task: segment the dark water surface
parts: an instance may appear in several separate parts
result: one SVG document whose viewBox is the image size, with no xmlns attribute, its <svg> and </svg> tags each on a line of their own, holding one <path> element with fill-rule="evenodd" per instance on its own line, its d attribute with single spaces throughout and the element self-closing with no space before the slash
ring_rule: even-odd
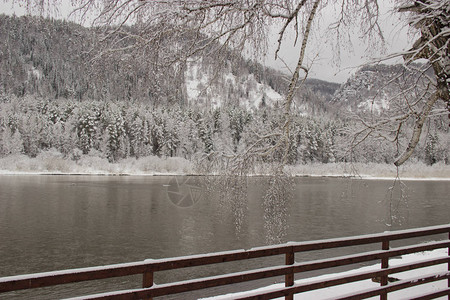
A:
<svg viewBox="0 0 450 300">
<path fill-rule="evenodd" d="M 393 185 L 393 180 L 356 180 L 340 178 L 298 178 L 293 181 L 293 197 L 274 202 L 263 197 L 268 185 L 267 178 L 248 178 L 245 185 L 232 183 L 223 187 L 217 178 L 207 181 L 200 177 L 163 177 L 59 176 L 0 176 L 0 277 L 31 273 L 144 260 L 237 249 L 244 249 L 269 244 L 347 236 L 450 223 L 450 185 L 448 181 L 405 181 L 405 186 Z M 0 299 L 50 299 L 116 289 L 139 287 L 142 279 L 135 277 L 114 279 L 101 284 L 91 282 L 62 287 L 35 290 L 31 293 L 25 291 L 0 295 Z M 164 273 L 155 277 L 156 283 L 207 275 L 254 266 L 262 266 L 259 261 L 252 263 L 190 270 Z"/>
</svg>

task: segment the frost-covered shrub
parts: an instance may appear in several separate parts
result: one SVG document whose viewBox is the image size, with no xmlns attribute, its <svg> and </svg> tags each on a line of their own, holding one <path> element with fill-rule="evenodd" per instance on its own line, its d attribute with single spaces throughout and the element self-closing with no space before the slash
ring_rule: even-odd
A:
<svg viewBox="0 0 450 300">
<path fill-rule="evenodd" d="M 70 173 L 72 169 L 72 161 L 64 159 L 62 154 L 57 150 L 52 148 L 47 151 L 43 151 L 38 154 L 34 160 L 38 161 L 37 165 L 39 165 L 38 169 L 41 171 Z"/>
<path fill-rule="evenodd" d="M 83 154 L 83 151 L 81 149 L 77 148 L 76 148 L 74 149 L 73 149 L 71 153 L 71 157 L 70 157 L 72 161 L 78 162 Z"/>
<path fill-rule="evenodd" d="M 107 159 L 88 155 L 83 155 L 78 162 L 79 168 L 83 173 L 92 173 L 92 172 L 96 173 L 100 172 L 101 173 L 112 171 L 114 173 L 113 167 L 112 169 L 109 162 Z"/>
<path fill-rule="evenodd" d="M 0 143 L 0 154 L 3 155 L 13 155 L 22 153 L 24 148 L 23 145 L 22 137 L 19 131 L 12 132 L 10 128 L 7 126 L 4 131 L 0 133 L 0 139 L 3 143 Z"/>
<path fill-rule="evenodd" d="M 25 163 L 23 162 L 27 162 L 31 159 L 29 157 L 23 154 L 14 154 L 16 155 L 11 155 L 1 158 L 0 159 L 0 170 L 5 171 L 13 172 L 22 171 L 28 170 Z"/>
<path fill-rule="evenodd" d="M 158 173 L 181 174 L 187 174 L 192 173 L 193 167 L 191 162 L 183 158 L 176 157 L 162 158 L 155 156 L 149 156 L 147 157 L 143 157 L 133 162 L 136 166 L 136 170 L 137 170 L 143 173 L 148 173 L 153 174 Z M 122 164 L 125 161 L 121 161 Z M 131 160 L 126 160 L 129 162 Z"/>
<path fill-rule="evenodd" d="M 183 158 L 177 157 L 169 157 L 163 161 L 165 165 L 165 168 L 168 173 L 182 173 L 182 174 L 186 173 L 190 173 L 192 170 L 192 163 L 187 160 Z"/>
</svg>

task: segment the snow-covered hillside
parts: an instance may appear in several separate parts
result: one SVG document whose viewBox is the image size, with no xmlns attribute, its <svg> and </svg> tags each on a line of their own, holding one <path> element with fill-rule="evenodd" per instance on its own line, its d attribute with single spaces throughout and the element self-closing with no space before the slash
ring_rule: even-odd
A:
<svg viewBox="0 0 450 300">
<path fill-rule="evenodd" d="M 282 100 L 283 96 L 265 83 L 258 82 L 253 74 L 238 75 L 234 74 L 228 65 L 223 72 L 217 73 L 211 68 L 204 64 L 202 58 L 198 58 L 187 63 L 185 74 L 185 81 L 187 101 L 191 104 L 200 104 L 209 106 L 215 109 L 227 105 L 238 105 L 249 110 L 257 109 L 265 105 L 272 107 L 278 102 Z"/>
<path fill-rule="evenodd" d="M 87 100 L 110 101 L 137 101 L 152 104 L 164 104 L 168 106 L 176 104 L 197 104 L 204 108 L 213 109 L 220 107 L 231 106 L 254 110 L 264 106 L 272 107 L 282 99 L 288 84 L 285 74 L 244 58 L 238 53 L 229 53 L 223 57 L 213 57 L 204 53 L 200 53 L 186 62 L 169 63 L 165 61 L 154 63 L 151 56 L 140 56 L 125 52 L 103 52 L 98 36 L 92 28 L 86 28 L 74 23 L 31 17 L 13 17 L 0 15 L 0 40 L 9 41 L 0 45 L 0 94 L 22 97 L 29 95 L 38 95 L 45 98 L 57 99 L 61 98 L 82 101 Z M 307 81 L 294 100 L 296 112 L 309 115 L 323 112 L 326 105 L 322 105 L 323 99 L 329 99 L 338 85 L 318 80 Z M 1 53 L 11 53 L 7 57 Z"/>
<path fill-rule="evenodd" d="M 353 112 L 369 112 L 379 114 L 391 108 L 394 102 L 398 100 L 399 96 L 403 97 L 408 94 L 416 91 L 410 88 L 413 86 L 418 89 L 425 85 L 423 78 L 420 78 L 420 73 L 414 72 L 414 68 L 408 69 L 402 65 L 381 65 L 367 66 L 360 69 L 343 84 L 335 93 L 332 103 L 337 106 Z"/>
</svg>

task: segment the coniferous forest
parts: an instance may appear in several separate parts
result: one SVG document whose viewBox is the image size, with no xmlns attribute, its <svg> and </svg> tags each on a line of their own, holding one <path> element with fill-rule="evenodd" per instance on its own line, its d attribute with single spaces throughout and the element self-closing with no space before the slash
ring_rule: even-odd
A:
<svg viewBox="0 0 450 300">
<path fill-rule="evenodd" d="M 215 73 L 214 57 L 200 57 L 182 66 L 177 65 L 162 71 L 156 66 L 133 57 L 127 57 L 111 54 L 101 56 L 95 45 L 99 43 L 96 28 L 86 28 L 70 22 L 33 17 L 19 17 L 0 15 L 0 157 L 19 154 L 35 157 L 43 151 L 56 151 L 66 159 L 76 161 L 87 155 L 106 159 L 112 163 L 128 158 L 157 157 L 179 157 L 193 162 L 245 151 L 256 139 L 275 128 L 281 127 L 282 117 L 281 98 L 287 86 L 282 73 L 245 59 L 238 53 L 229 52 L 222 75 Z M 292 127 L 290 133 L 288 165 L 338 162 L 391 163 L 398 154 L 398 145 L 407 143 L 408 129 L 399 133 L 393 143 L 383 135 L 354 145 L 354 132 L 359 131 L 358 122 L 366 115 L 382 117 L 384 112 L 395 105 L 395 96 L 404 84 L 418 79 L 414 74 L 409 74 L 400 66 L 377 65 L 360 69 L 343 85 L 310 79 L 295 96 Z M 449 128 L 444 114 L 431 119 L 426 125 L 426 131 L 413 159 L 428 164 L 449 163 Z M 271 159 L 281 159 L 274 154 Z M 270 146 L 271 140 L 265 142 Z"/>
</svg>

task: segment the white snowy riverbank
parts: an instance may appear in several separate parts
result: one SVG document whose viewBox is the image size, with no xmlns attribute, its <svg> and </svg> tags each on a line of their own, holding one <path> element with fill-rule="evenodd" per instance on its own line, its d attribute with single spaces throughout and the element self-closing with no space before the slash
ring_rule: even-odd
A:
<svg viewBox="0 0 450 300">
<path fill-rule="evenodd" d="M 324 299 L 331 299 L 351 293 L 377 287 L 381 284 L 368 280 L 364 280 L 356 282 L 345 284 L 339 286 L 315 290 L 296 295 L 293 299 L 313 299 L 317 300 Z M 410 299 L 416 296 L 447 288 L 447 280 L 432 282 L 433 283 L 424 284 L 390 293 L 388 299 Z M 408 263 L 416 262 L 427 259 L 446 257 L 448 254 L 446 249 L 438 249 L 433 251 L 405 255 L 397 259 L 392 259 L 388 262 L 390 266 L 395 266 Z M 392 274 L 392 277 L 402 280 L 407 280 L 418 277 L 424 277 L 429 274 L 447 272 L 447 264 L 442 264 L 434 266 L 400 273 Z M 295 284 L 310 283 L 317 281 L 350 275 L 358 272 L 376 270 L 380 270 L 380 264 L 374 265 L 336 274 L 331 274 L 295 281 Z M 224 295 L 206 299 L 222 300 L 238 298 L 264 292 L 268 292 L 275 289 L 284 287 L 284 283 L 281 283 L 251 291 Z M 379 299 L 379 297 L 373 297 L 367 299 Z M 442 297 L 438 299 L 447 299 L 447 297 Z M 281 300 L 285 298 L 277 298 Z"/>
<path fill-rule="evenodd" d="M 94 175 L 207 175 L 197 170 L 193 163 L 185 159 L 177 157 L 162 158 L 153 156 L 145 157 L 137 159 L 133 158 L 122 160 L 116 163 L 109 163 L 107 159 L 94 156 L 84 155 L 77 161 L 65 158 L 58 152 L 49 151 L 40 153 L 35 159 L 24 155 L 13 155 L 0 158 L 0 174 L 9 175 L 53 174 Z M 392 164 L 332 163 L 325 164 L 319 163 L 301 165 L 287 166 L 285 171 L 295 176 L 320 176 L 343 177 L 353 177 L 367 179 L 394 179 L 397 175 L 397 170 Z M 410 162 L 399 168 L 400 179 L 423 180 L 450 180 L 450 166 L 440 163 L 430 166 L 424 164 L 420 162 L 414 163 Z M 259 165 L 253 175 L 270 175 L 269 169 Z"/>
</svg>

